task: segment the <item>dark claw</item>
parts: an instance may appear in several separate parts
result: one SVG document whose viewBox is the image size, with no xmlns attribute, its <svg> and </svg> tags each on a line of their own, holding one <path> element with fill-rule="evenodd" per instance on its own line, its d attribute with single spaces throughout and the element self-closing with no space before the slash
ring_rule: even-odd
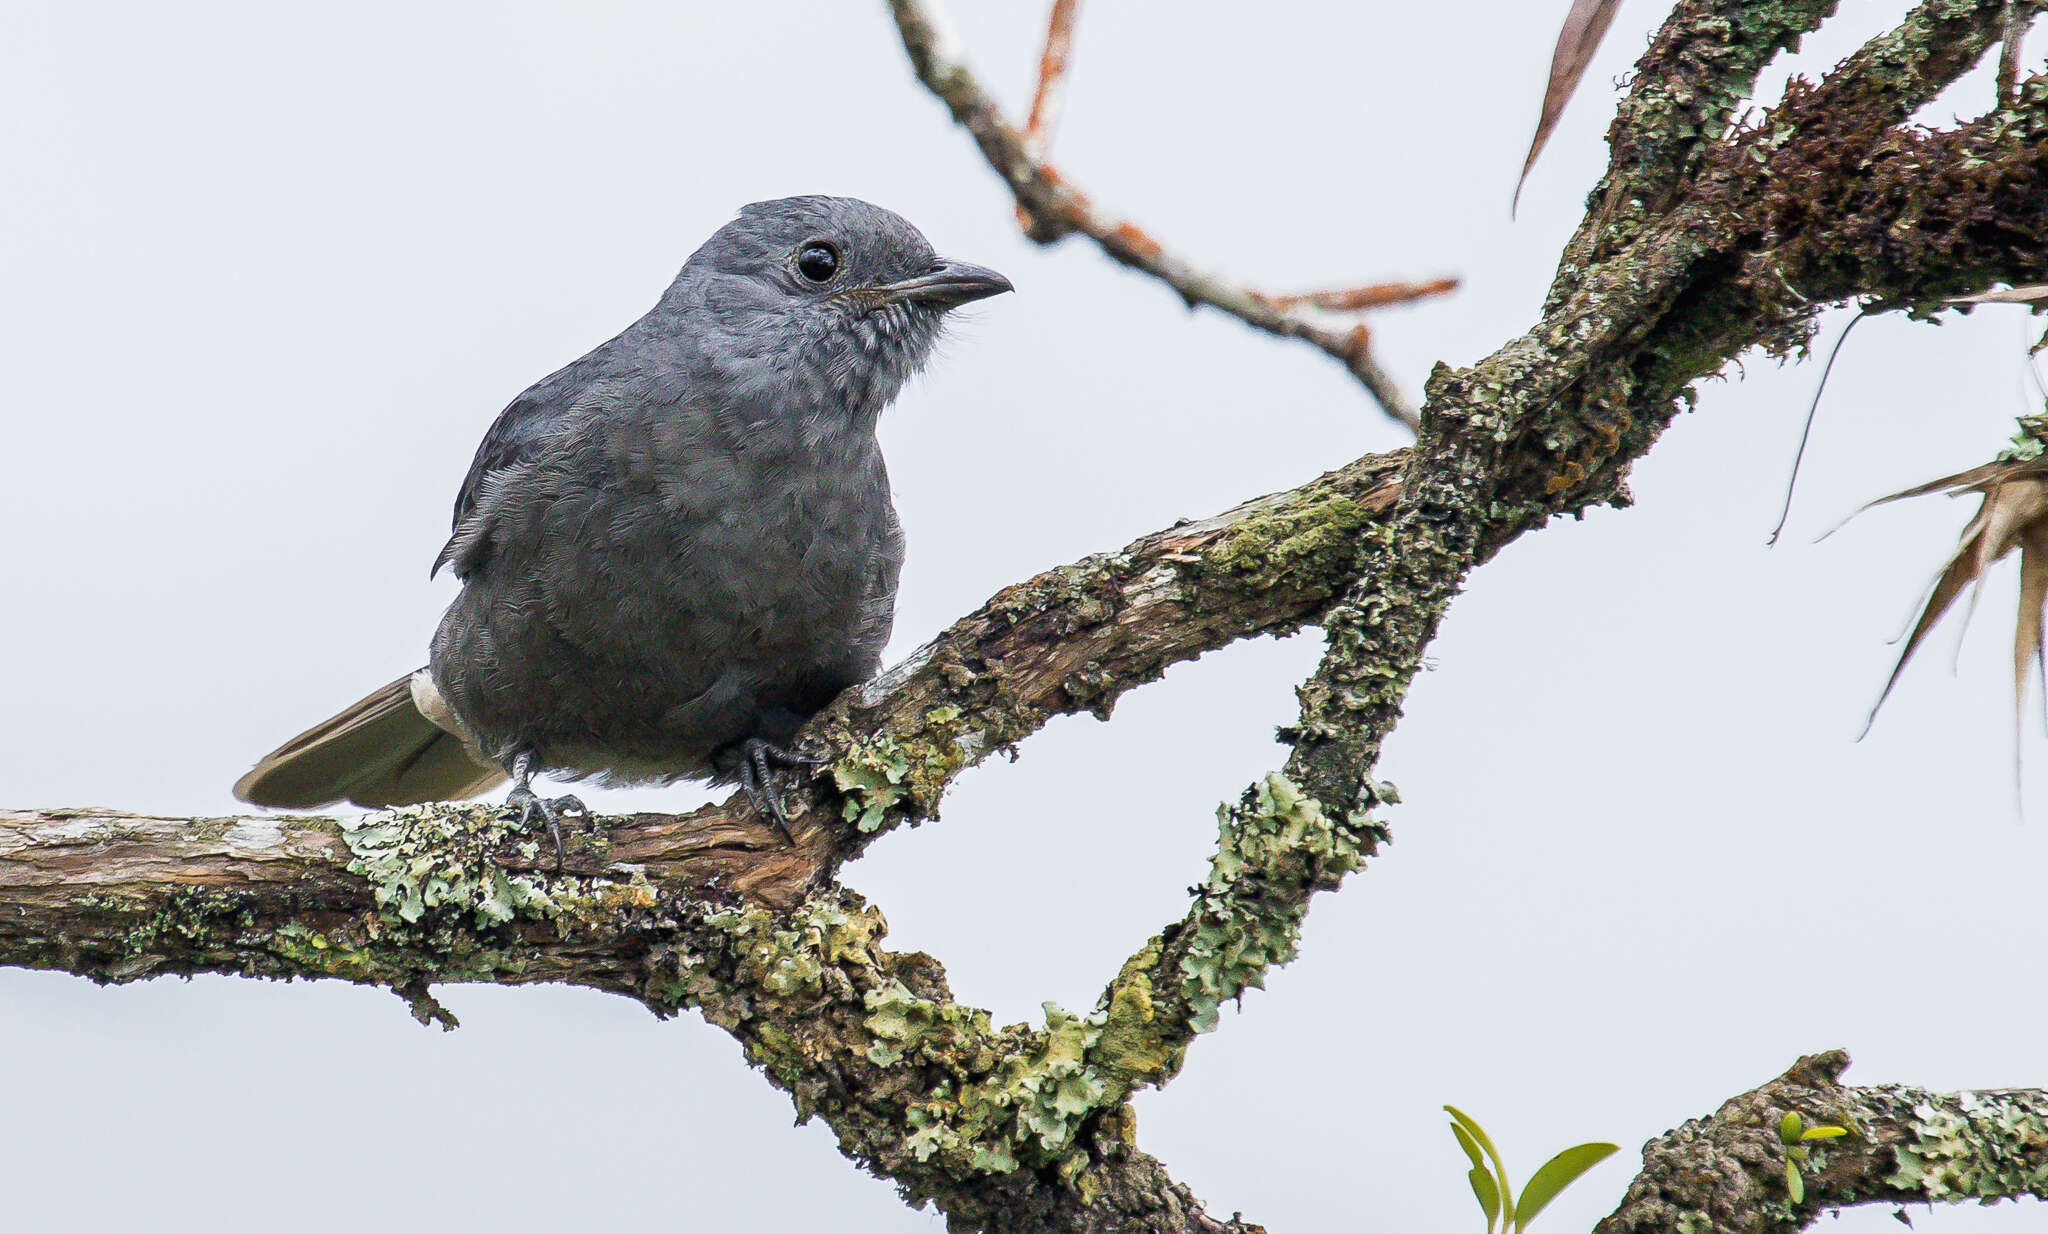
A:
<svg viewBox="0 0 2048 1234">
<path fill-rule="evenodd" d="M 594 816 L 578 797 L 567 795 L 552 799 L 542 798 L 533 792 L 530 784 L 535 762 L 531 754 L 523 753 L 515 757 L 510 770 L 515 782 L 506 799 L 506 808 L 519 808 L 519 825 L 522 830 L 530 828 L 536 813 L 544 820 L 557 853 L 556 872 L 561 872 L 565 866 L 566 854 L 560 827 L 560 817 L 564 814 L 579 814 L 588 824 Z"/>
<path fill-rule="evenodd" d="M 742 744 L 738 770 L 740 782 L 755 813 L 769 817 L 786 842 L 793 844 L 795 839 L 789 829 L 787 813 L 773 780 L 772 769 L 776 766 L 788 768 L 821 766 L 826 760 L 798 754 L 760 739 L 750 739 Z"/>
<path fill-rule="evenodd" d="M 536 794 L 525 783 L 514 785 L 506 800 L 506 807 L 519 809 L 518 827 L 523 830 L 530 829 L 536 813 L 545 821 L 557 852 L 556 868 L 559 873 L 564 867 L 566 855 L 558 820 L 558 812 L 554 804 Z"/>
</svg>

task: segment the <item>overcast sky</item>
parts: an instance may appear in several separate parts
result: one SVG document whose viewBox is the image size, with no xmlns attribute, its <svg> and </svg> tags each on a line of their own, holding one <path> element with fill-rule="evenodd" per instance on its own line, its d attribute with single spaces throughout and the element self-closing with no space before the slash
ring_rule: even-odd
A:
<svg viewBox="0 0 2048 1234">
<path fill-rule="evenodd" d="M 910 545 L 893 654 L 900 656 L 1007 582 L 1401 443 L 1333 362 L 1180 302 L 1077 241 L 1041 250 L 1018 237 L 1002 187 L 910 74 L 881 4 L 128 4 L 0 0 L 0 412 L 5 424 L 0 802 L 227 813 L 233 779 L 279 741 L 418 663 L 453 581 L 426 577 L 477 438 L 515 393 L 636 317 L 739 203 L 803 191 L 860 195 L 905 213 L 946 253 L 1003 269 L 1019 292 L 978 307 L 882 429 Z M 2013 806 L 2008 655 L 2013 581 L 1994 578 L 1952 678 L 1945 628 L 1865 741 L 1852 741 L 1896 650 L 1887 646 L 1968 512 L 1938 497 L 1885 509 L 1818 546 L 1811 539 L 1868 497 L 1987 460 L 2029 407 L 2024 313 L 1994 308 L 1936 328 L 1873 320 L 1851 338 L 1827 395 L 1787 540 L 1764 549 L 1818 365 L 1732 368 L 1637 470 L 1637 507 L 1562 523 L 1511 546 L 1457 602 L 1379 772 L 1401 787 L 1391 850 L 1312 913 L 1301 957 L 1197 1044 L 1173 1087 L 1138 1098 L 1140 1138 L 1210 1205 L 1286 1231 L 1471 1230 L 1478 1220 L 1438 1106 L 1456 1102 L 1489 1126 L 1519 1174 L 1580 1139 L 1626 1146 L 1543 1219 L 1549 1229 L 1583 1228 L 1616 1201 L 1643 1140 L 1831 1045 L 1856 1054 L 1851 1080 L 1950 1087 L 2048 1084 L 2040 888 L 2048 860 L 2048 742 L 2029 736 L 2028 822 Z M 422 1031 L 391 994 L 341 985 L 166 979 L 104 991 L 66 975 L 0 971 L 0 1211 L 15 1230 L 600 1229 L 928 1232 L 941 1226 L 850 1166 L 714 1029 L 581 989 L 444 988 L 460 1032 Z M 1565 0 L 1429 5 L 1100 1 L 1083 14 L 1059 166 L 1188 254 L 1278 289 L 1450 272 L 1467 280 L 1456 297 L 1373 319 L 1382 359 L 1413 392 L 1433 362 L 1469 363 L 1526 329 L 1599 163 L 1615 82 L 1667 5 L 1629 2 L 1510 221 L 1507 206 Z M 1213 809 L 1283 757 L 1270 737 L 1318 652 L 1316 636 L 1232 647 L 1126 698 L 1111 724 L 1070 717 L 959 782 L 941 822 L 887 838 L 846 877 L 888 913 L 894 945 L 941 957 L 960 998 L 1034 1022 L 1044 1000 L 1086 1009 L 1125 956 L 1181 911 L 1214 841 Z M 1042 6 L 961 2 L 958 22 L 976 66 L 1021 113 Z M 1860 4 L 1800 62 L 1827 66 L 1904 4 Z M 1974 1210 L 1915 1216 L 1920 1231 L 2021 1230 L 2040 1215 Z M 602 808 L 686 808 L 704 797 L 692 787 L 589 795 Z M 1981 76 L 1935 106 L 1939 121 L 1988 104 Z M 1891 1231 L 1885 1210 L 1862 1210 L 1832 1229 Z"/>
</svg>

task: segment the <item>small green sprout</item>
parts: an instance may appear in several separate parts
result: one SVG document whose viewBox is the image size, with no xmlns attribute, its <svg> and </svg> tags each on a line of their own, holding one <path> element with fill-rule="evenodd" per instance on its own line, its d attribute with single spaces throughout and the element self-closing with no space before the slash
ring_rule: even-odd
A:
<svg viewBox="0 0 2048 1234">
<path fill-rule="evenodd" d="M 1594 1166 L 1618 1150 L 1616 1144 L 1599 1142 L 1576 1145 L 1555 1155 L 1531 1176 L 1517 1200 L 1504 1164 L 1491 1139 L 1476 1121 L 1453 1106 L 1445 1105 L 1454 1137 L 1473 1165 L 1467 1177 L 1486 1218 L 1486 1234 L 1520 1234 L 1555 1197 Z"/>
<path fill-rule="evenodd" d="M 1850 1134 L 1848 1128 L 1830 1125 L 1804 1126 L 1801 1117 L 1795 1112 L 1787 1112 L 1781 1120 L 1778 1129 L 1779 1137 L 1786 1150 L 1785 1179 L 1788 1193 L 1793 1204 L 1804 1203 L 1805 1187 L 1800 1167 L 1810 1156 L 1809 1141 L 1834 1139 Z"/>
</svg>

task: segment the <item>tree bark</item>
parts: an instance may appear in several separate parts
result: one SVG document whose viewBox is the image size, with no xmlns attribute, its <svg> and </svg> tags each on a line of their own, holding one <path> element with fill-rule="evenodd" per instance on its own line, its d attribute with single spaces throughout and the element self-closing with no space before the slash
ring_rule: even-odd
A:
<svg viewBox="0 0 2048 1234">
<path fill-rule="evenodd" d="M 1169 1081 L 1218 1008 L 1291 958 L 1311 898 L 1369 861 L 1383 838 L 1375 761 L 1444 613 L 1471 570 L 1554 515 L 1627 500 L 1626 475 L 1705 378 L 1753 346 L 1781 355 L 1803 347 L 1819 310 L 1847 298 L 1921 317 L 1994 282 L 2048 282 L 2048 78 L 2017 80 L 1980 118 L 1937 132 L 1900 123 L 1982 57 L 2011 24 L 2006 0 L 1928 0 L 1817 85 L 1794 82 L 1779 108 L 1732 129 L 1729 118 L 1766 63 L 1832 14 L 1833 3 L 1684 0 L 1646 53 L 1610 138 L 1613 157 L 1534 326 L 1481 363 L 1431 376 L 1416 446 L 1010 586 L 895 669 L 839 699 L 799 739 L 827 763 L 802 790 L 787 845 L 731 801 L 693 813 L 600 819 L 562 864 L 491 806 L 422 806 L 359 818 L 162 819 L 83 810 L 0 813 L 0 963 L 60 969 L 111 982 L 170 972 L 337 978 L 398 989 L 422 1019 L 452 1023 L 428 989 L 433 981 L 566 981 L 637 998 L 662 1015 L 693 1008 L 733 1034 L 803 1115 L 826 1119 L 846 1154 L 966 1230 L 1254 1230 L 1214 1219 L 1135 1144 L 1130 1094 Z M 1140 944 L 1085 1014 L 1049 1007 L 1044 1027 L 994 1026 L 986 1012 L 954 1002 L 936 959 L 885 950 L 882 915 L 836 883 L 837 870 L 883 830 L 933 818 L 953 777 L 1065 712 L 1107 714 L 1123 692 L 1237 638 L 1323 626 L 1325 657 L 1302 688 L 1287 760 L 1222 813 L 1216 854 L 1186 913 Z M 1795 1229 L 1829 1203 L 2038 1193 L 2041 1102 L 2031 1093 L 1935 1099 L 1838 1088 L 1835 1056 L 1821 1056 L 1654 1150 L 1611 1229 Z M 892 4 L 913 59 L 1034 215 L 1058 220 L 1073 201 L 971 97 L 920 4 Z M 1837 1140 L 1808 1156 L 1806 1198 L 1773 1197 L 1757 1119 L 1778 1108 L 1854 1121 L 1861 1148 Z M 1245 320 L 1296 335 L 1287 311 L 1247 301 Z M 1116 255 L 1169 282 L 1178 268 Z"/>
<path fill-rule="evenodd" d="M 1840 1207 L 1870 1203 L 1988 1202 L 2022 1196 L 2048 1199 L 2048 1092 L 2031 1089 L 1939 1093 L 1903 1086 L 1851 1087 L 1839 1082 L 1851 1059 L 1845 1051 L 1835 1050 L 1801 1058 L 1785 1075 L 1731 1099 L 1706 1118 L 1693 1120 L 1644 1146 L 1642 1167 L 1617 1210 L 1595 1226 L 1595 1234 L 1647 1234 L 1674 1230 L 1705 1234 L 1791 1234 Z M 1809 1155 L 1801 1162 L 1790 1157 L 1801 1131 L 1785 1129 L 1788 1115 L 1797 1118 L 1796 1128 L 1840 1127 L 1847 1135 L 1803 1141 Z"/>
</svg>

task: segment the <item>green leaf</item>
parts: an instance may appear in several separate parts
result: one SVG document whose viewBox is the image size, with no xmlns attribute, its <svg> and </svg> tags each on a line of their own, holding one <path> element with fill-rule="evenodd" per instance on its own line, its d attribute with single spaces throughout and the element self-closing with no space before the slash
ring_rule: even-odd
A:
<svg viewBox="0 0 2048 1234">
<path fill-rule="evenodd" d="M 1617 1151 L 1618 1145 L 1602 1142 L 1594 1142 L 1571 1147 L 1557 1154 L 1537 1170 L 1526 1183 L 1514 1213 L 1513 1221 L 1517 1230 L 1524 1228 L 1560 1193 L 1590 1169 Z"/>
<path fill-rule="evenodd" d="M 1487 1229 L 1491 1231 L 1495 1220 L 1500 1212 L 1500 1195 L 1498 1187 L 1491 1173 L 1481 1166 L 1475 1166 L 1467 1173 L 1470 1185 L 1487 1219 Z"/>
<path fill-rule="evenodd" d="M 1796 1112 L 1788 1112 L 1782 1118 L 1779 1127 L 1779 1134 L 1782 1142 L 1787 1145 L 1797 1143 L 1802 1135 L 1802 1120 Z"/>
<path fill-rule="evenodd" d="M 1803 1140 L 1830 1139 L 1845 1136 L 1849 1134 L 1848 1128 L 1836 1126 L 1818 1126 L 1805 1130 L 1800 1137 Z"/>
<path fill-rule="evenodd" d="M 1483 1148 L 1491 1162 L 1499 1189 L 1502 1212 L 1512 1213 L 1514 1209 L 1514 1199 L 1509 1175 L 1499 1152 L 1487 1134 L 1476 1121 L 1455 1107 L 1447 1104 L 1442 1108 Z"/>
<path fill-rule="evenodd" d="M 1803 1203 L 1805 1192 L 1802 1176 L 1797 1165 L 1788 1160 L 1785 1166 L 1785 1174 L 1787 1189 L 1793 1204 Z"/>
<path fill-rule="evenodd" d="M 1474 1169 L 1484 1169 L 1486 1164 L 1477 1145 L 1469 1133 L 1458 1123 L 1452 1122 L 1451 1129 L 1461 1148 L 1469 1158 Z"/>
</svg>

